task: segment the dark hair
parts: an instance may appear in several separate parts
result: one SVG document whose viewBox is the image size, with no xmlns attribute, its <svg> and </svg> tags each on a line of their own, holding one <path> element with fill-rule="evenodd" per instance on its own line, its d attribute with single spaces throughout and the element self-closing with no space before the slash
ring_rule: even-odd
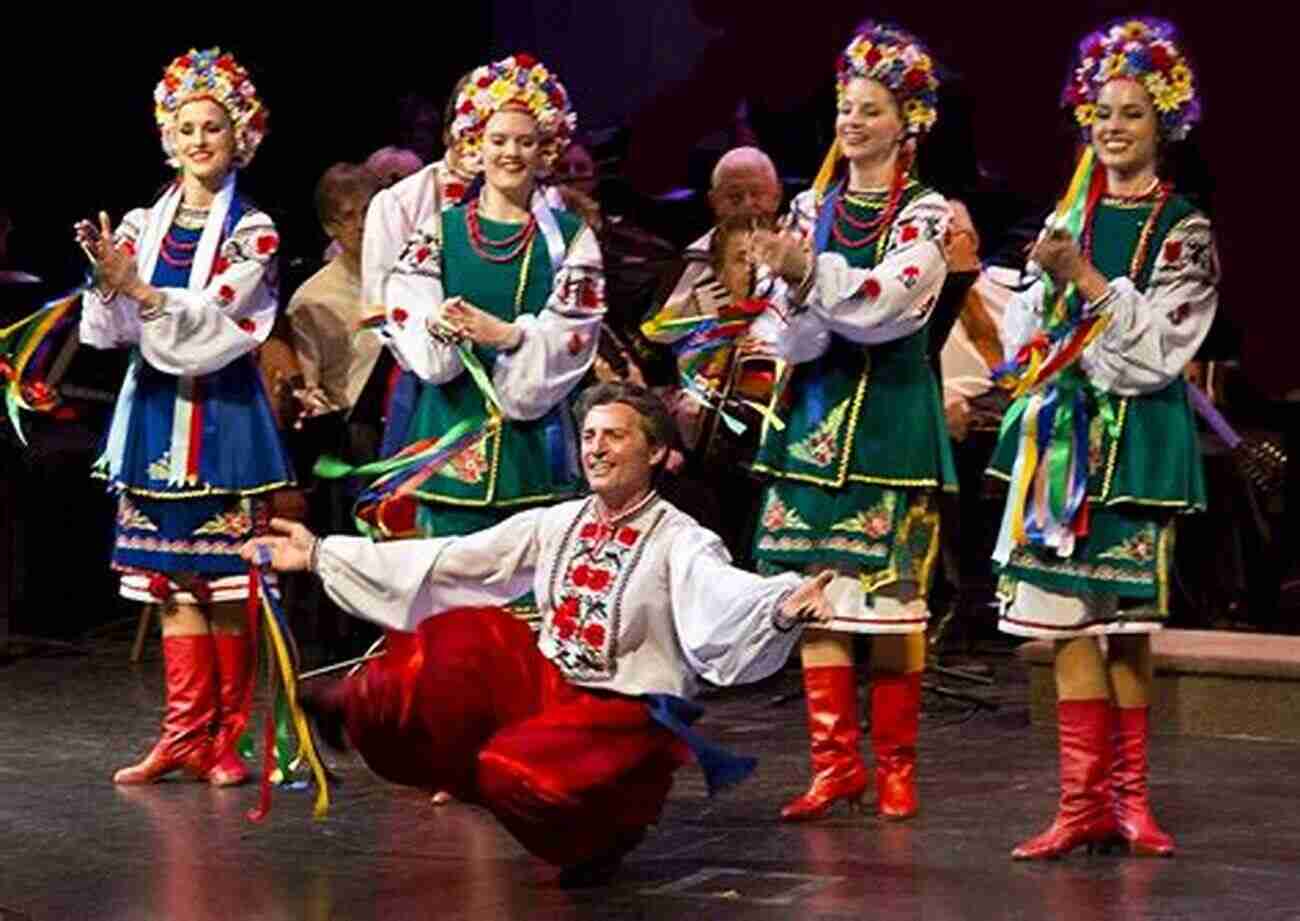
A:
<svg viewBox="0 0 1300 921">
<path fill-rule="evenodd" d="M 363 197 L 367 203 L 378 189 L 380 184 L 378 178 L 362 165 L 342 162 L 333 165 L 327 169 L 318 182 L 315 192 L 315 204 L 318 217 L 322 224 L 327 224 L 332 221 L 341 203 L 353 197 Z"/>
<path fill-rule="evenodd" d="M 649 390 L 638 385 L 622 381 L 596 383 L 582 392 L 575 406 L 575 413 L 580 431 L 587 414 L 594 408 L 603 405 L 619 403 L 629 406 L 638 414 L 643 432 L 652 445 L 673 449 L 677 443 L 677 432 L 673 421 L 661 399 Z"/>
</svg>

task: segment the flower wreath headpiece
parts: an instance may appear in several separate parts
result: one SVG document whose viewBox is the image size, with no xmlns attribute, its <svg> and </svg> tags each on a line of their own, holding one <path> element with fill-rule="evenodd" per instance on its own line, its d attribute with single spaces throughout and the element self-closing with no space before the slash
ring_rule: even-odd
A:
<svg viewBox="0 0 1300 921">
<path fill-rule="evenodd" d="M 568 146 L 576 129 L 577 120 L 567 91 L 559 80 L 540 62 L 528 54 L 518 53 L 498 61 L 478 67 L 470 74 L 457 98 L 451 130 L 452 141 L 461 156 L 476 159 L 480 151 L 485 128 L 492 115 L 504 109 L 515 108 L 530 114 L 537 122 L 542 139 L 542 156 L 547 169 L 551 168 Z"/>
<path fill-rule="evenodd" d="M 247 71 L 228 53 L 222 53 L 219 47 L 200 52 L 193 49 L 171 61 L 154 92 L 155 118 L 160 130 L 163 149 L 173 167 L 179 167 L 172 130 L 175 115 L 182 105 L 197 99 L 208 99 L 222 106 L 228 114 L 234 127 L 236 165 L 242 167 L 250 163 L 267 132 L 267 110 L 259 97 Z"/>
<path fill-rule="evenodd" d="M 837 97 L 842 97 L 850 81 L 855 78 L 867 78 L 875 80 L 889 89 L 898 102 L 908 134 L 915 136 L 923 135 L 931 129 L 937 120 L 937 91 L 940 85 L 931 56 L 917 38 L 899 27 L 867 21 L 863 25 L 837 61 Z"/>
<path fill-rule="evenodd" d="M 1132 79 L 1144 87 L 1150 95 L 1158 115 L 1163 136 L 1172 140 L 1182 139 L 1201 116 L 1200 102 L 1195 91 L 1192 68 L 1178 45 L 1177 31 L 1171 22 L 1155 18 L 1146 17 L 1119 21 L 1089 35 L 1080 42 L 1075 66 L 1062 94 L 1062 104 L 1072 109 L 1075 120 L 1087 136 L 1094 120 L 1097 100 L 1103 86 L 1113 79 Z"/>
</svg>

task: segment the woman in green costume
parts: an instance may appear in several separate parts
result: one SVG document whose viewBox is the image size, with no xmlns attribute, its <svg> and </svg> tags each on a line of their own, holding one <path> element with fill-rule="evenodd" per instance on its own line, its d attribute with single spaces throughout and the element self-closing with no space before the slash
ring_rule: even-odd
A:
<svg viewBox="0 0 1300 921">
<path fill-rule="evenodd" d="M 782 809 L 786 821 L 823 816 L 840 799 L 858 806 L 869 784 L 861 754 L 852 635 L 871 634 L 871 729 L 879 815 L 900 820 L 916 814 L 915 765 L 928 586 L 938 547 L 937 491 L 955 488 L 956 479 L 938 388 L 927 360 L 927 323 L 947 272 L 943 244 L 950 213 L 943 198 L 917 182 L 911 171 L 916 142 L 935 122 L 937 81 L 933 61 L 914 37 L 894 27 L 867 23 L 839 59 L 836 140 L 816 184 L 792 202 L 790 233 L 753 232 L 751 246 L 755 262 L 786 280 L 789 294 L 757 321 L 757 333 L 786 365 L 782 419 L 765 425 L 755 469 L 773 478 L 763 498 L 754 556 L 770 569 L 838 572 L 827 591 L 837 611 L 828 629 L 807 632 L 801 647 L 813 776 L 810 788 Z"/>
<path fill-rule="evenodd" d="M 537 184 L 567 147 L 576 123 L 565 89 L 541 63 L 521 53 L 473 70 L 459 92 L 450 134 L 462 158 L 483 164 L 482 192 L 422 223 L 404 245 L 386 289 L 382 334 L 400 362 L 422 380 L 412 400 L 389 410 L 389 449 L 430 443 L 452 431 L 487 432 L 441 464 L 413 465 L 362 501 L 361 514 L 382 537 L 458 535 L 484 529 L 523 508 L 572 496 L 577 490 L 576 442 L 567 397 L 592 364 L 604 310 L 604 279 L 600 252 L 593 231 L 569 212 L 551 210 Z"/>
<path fill-rule="evenodd" d="M 1158 176 L 1160 145 L 1180 138 L 1200 115 L 1191 74 L 1169 22 L 1145 19 L 1119 22 L 1084 39 L 1065 97 L 1088 141 L 1071 191 L 1029 256 L 1043 276 L 1009 303 L 1003 320 L 1004 373 L 1025 386 L 1009 410 L 990 472 L 1011 482 L 995 559 L 1001 574 L 1002 630 L 1017 635 L 1055 639 L 1061 785 L 1059 813 L 1050 828 L 1012 851 L 1017 859 L 1057 858 L 1079 846 L 1125 841 L 1134 854 L 1171 856 L 1175 842 L 1154 822 L 1147 797 L 1148 709 L 1152 679 L 1150 633 L 1163 625 L 1176 514 L 1204 510 L 1205 495 L 1200 455 L 1182 374 L 1207 332 L 1216 308 L 1217 262 L 1208 220 Z"/>
</svg>

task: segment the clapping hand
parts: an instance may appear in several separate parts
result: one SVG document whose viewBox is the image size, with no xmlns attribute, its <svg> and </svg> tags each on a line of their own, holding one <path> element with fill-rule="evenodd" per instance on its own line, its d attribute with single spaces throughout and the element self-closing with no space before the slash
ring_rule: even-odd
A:
<svg viewBox="0 0 1300 921">
<path fill-rule="evenodd" d="M 436 318 L 431 318 L 430 333 L 438 338 L 449 335 L 455 338 L 465 338 L 477 344 L 493 348 L 507 350 L 517 347 L 523 334 L 515 324 L 505 322 L 473 305 L 459 296 L 443 302 Z"/>
<path fill-rule="evenodd" d="M 100 211 L 98 227 L 89 220 L 79 221 L 74 227 L 74 233 L 77 241 L 94 267 L 97 285 L 115 292 L 127 288 L 137 279 L 134 259 L 127 249 L 116 247 L 113 242 L 111 225 L 107 213 Z"/>
<path fill-rule="evenodd" d="M 752 264 L 766 267 L 789 282 L 798 283 L 806 277 L 810 266 L 811 255 L 807 246 L 800 238 L 790 233 L 781 233 L 756 228 L 749 236 L 749 257 Z"/>
</svg>

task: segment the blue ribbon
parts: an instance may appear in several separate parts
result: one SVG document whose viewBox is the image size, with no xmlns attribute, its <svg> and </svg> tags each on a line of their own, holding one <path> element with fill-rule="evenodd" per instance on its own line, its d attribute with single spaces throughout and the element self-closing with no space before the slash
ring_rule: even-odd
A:
<svg viewBox="0 0 1300 921">
<path fill-rule="evenodd" d="M 737 755 L 704 738 L 689 727 L 705 712 L 698 704 L 673 695 L 663 694 L 646 694 L 641 697 L 648 704 L 650 718 L 677 736 L 688 746 L 702 769 L 710 796 L 739 783 L 751 775 L 757 766 L 757 758 Z"/>
</svg>

